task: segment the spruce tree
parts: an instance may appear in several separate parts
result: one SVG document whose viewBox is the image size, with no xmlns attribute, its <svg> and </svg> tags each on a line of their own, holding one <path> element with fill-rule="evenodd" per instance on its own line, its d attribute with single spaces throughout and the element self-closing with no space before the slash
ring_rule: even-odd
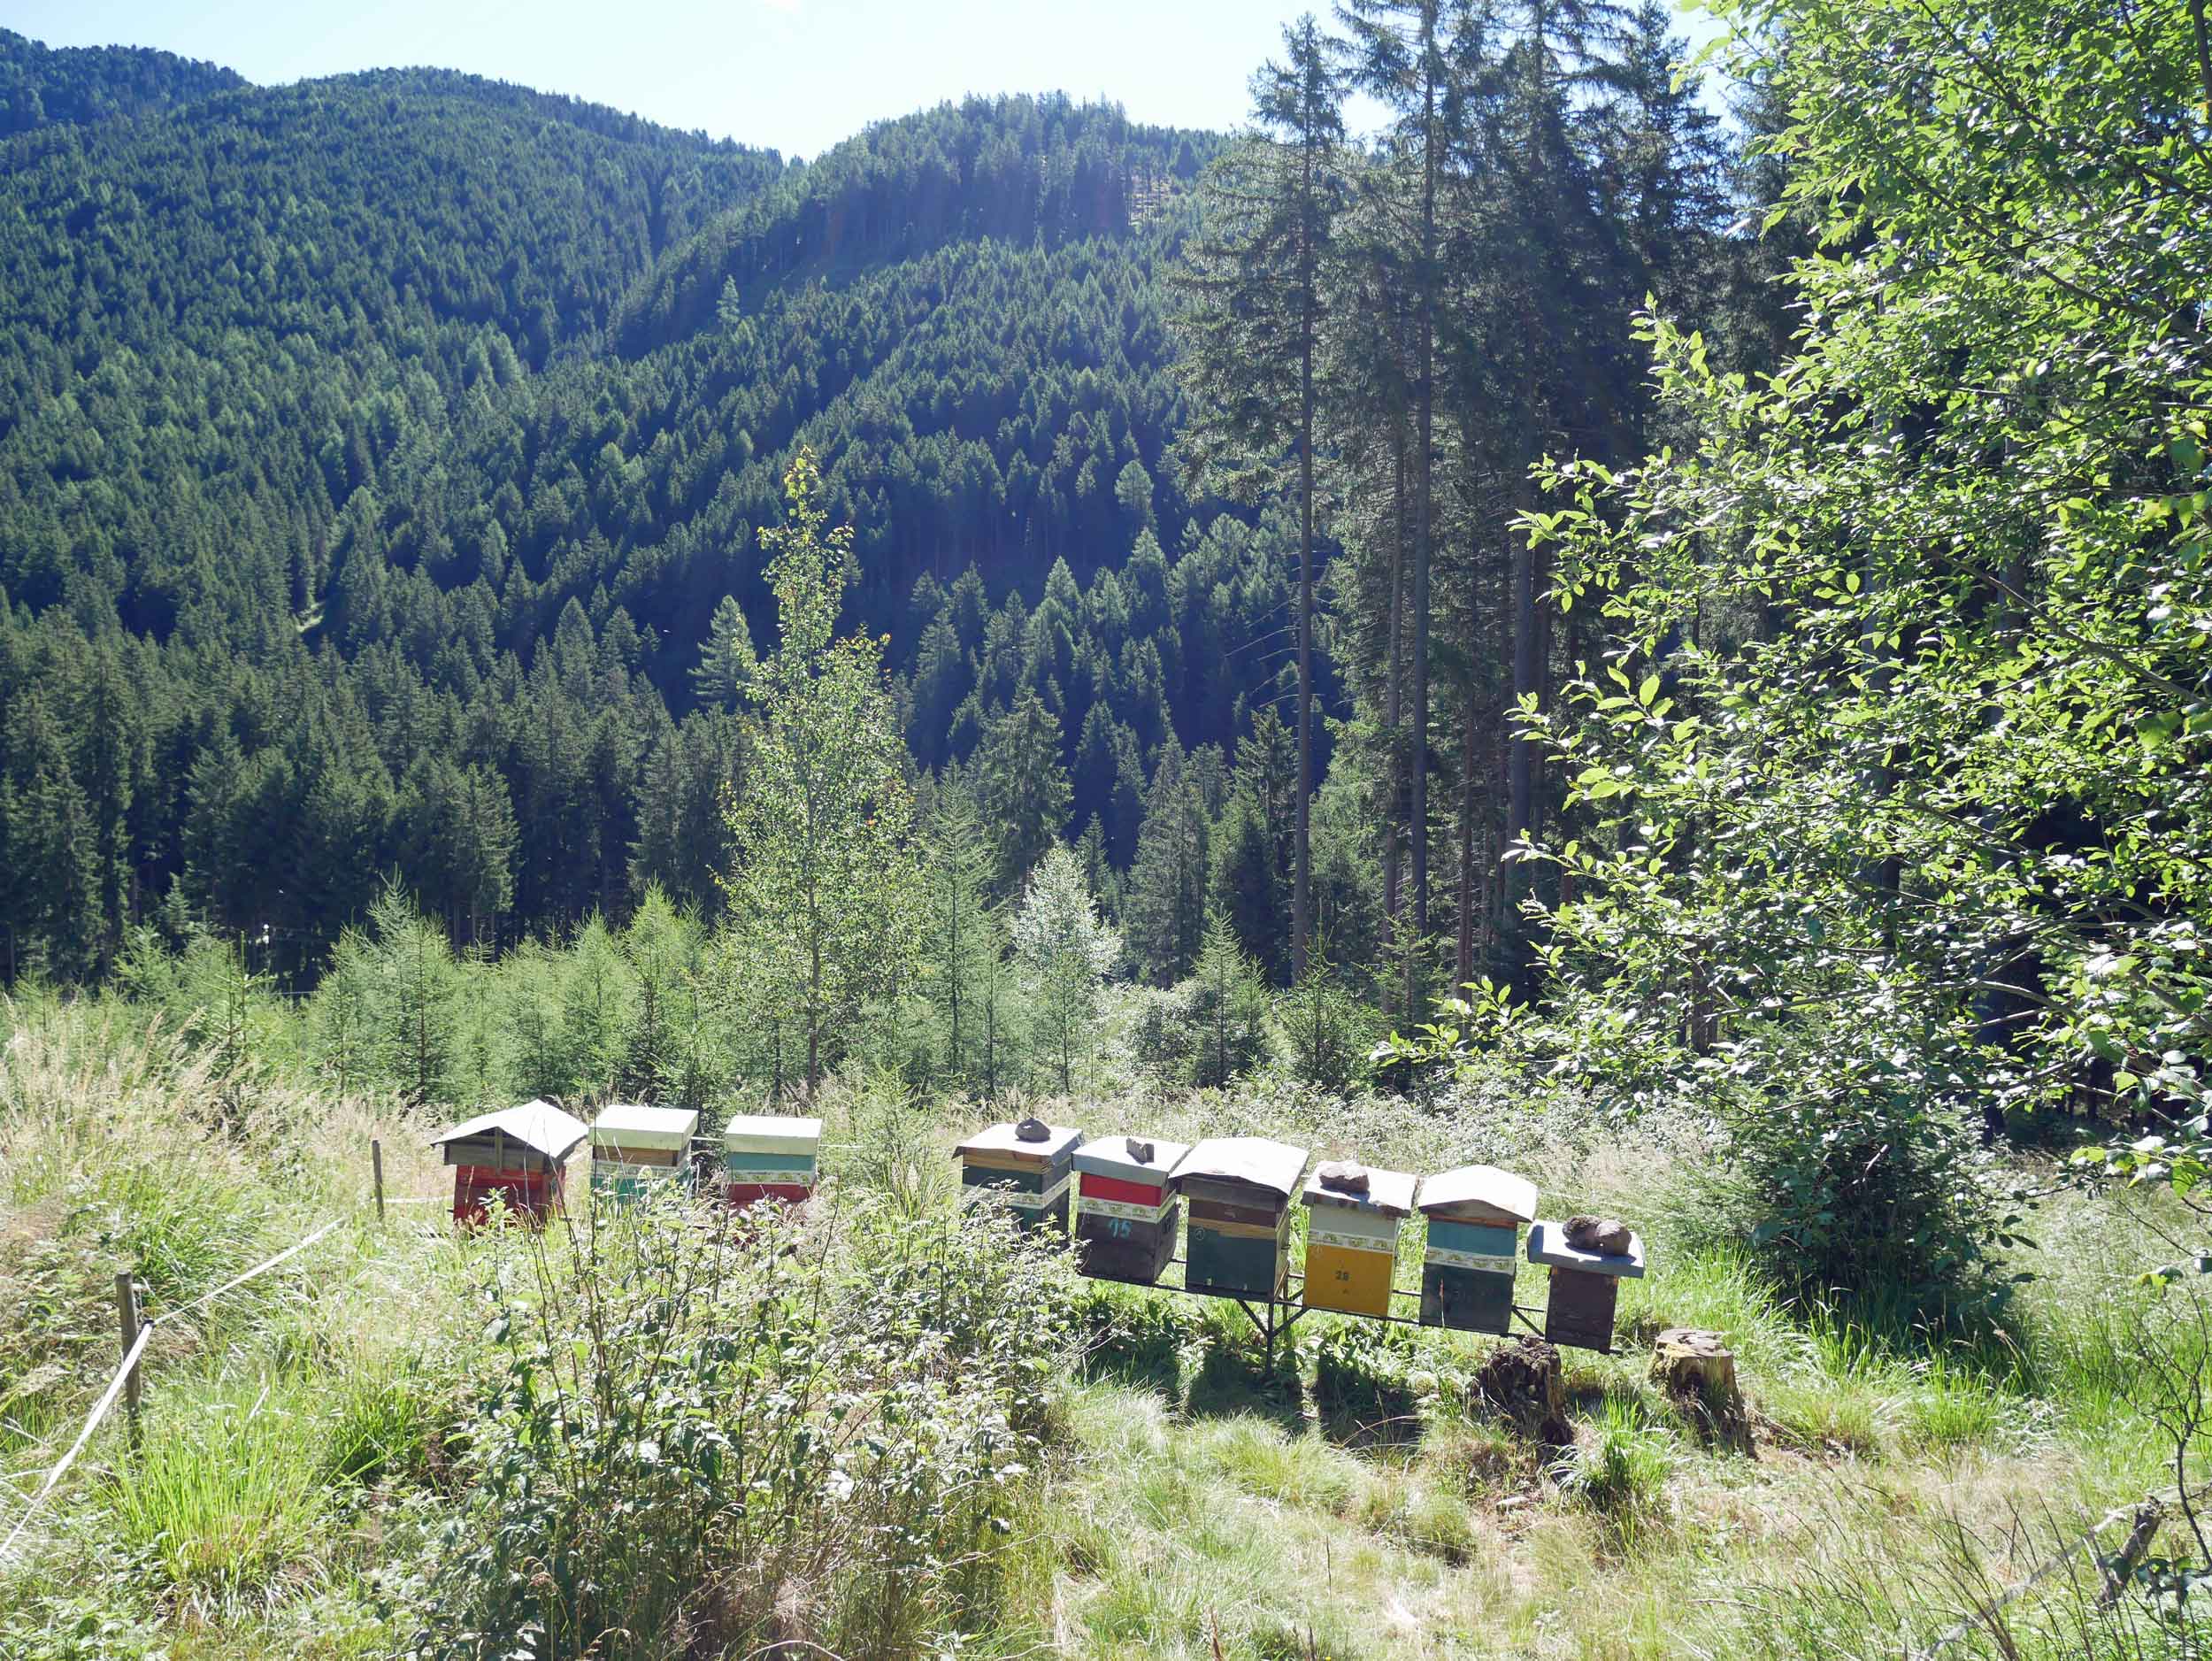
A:
<svg viewBox="0 0 2212 1661">
<path fill-rule="evenodd" d="M 1316 521 L 1317 365 L 1323 331 L 1325 263 L 1343 196 L 1341 89 L 1328 43 L 1310 14 L 1283 31 L 1288 61 L 1266 65 L 1253 78 L 1255 135 L 1210 168 L 1202 190 L 1208 228 L 1171 280 L 1185 297 L 1178 325 L 1187 348 L 1177 366 L 1194 401 L 1186 442 L 1202 478 L 1244 499 L 1286 486 L 1286 456 L 1294 457 L 1294 488 L 1300 517 L 1296 724 L 1298 783 L 1291 933 L 1293 964 L 1302 966 L 1310 927 L 1309 805 L 1313 790 L 1313 642 Z"/>
<path fill-rule="evenodd" d="M 721 936 L 729 990 L 757 1016 L 796 1024 L 808 1088 L 818 1086 L 867 998 L 890 994 L 908 979 L 918 954 L 925 907 L 904 751 L 874 636 L 835 636 L 839 599 L 850 564 L 850 527 L 826 533 L 818 467 L 803 450 L 787 473 L 787 524 L 761 531 L 779 606 L 780 641 L 752 677 L 753 738 L 744 788 L 729 813 L 734 859 L 726 882 L 730 911 Z"/>
<path fill-rule="evenodd" d="M 388 883 L 372 909 L 371 927 L 374 939 L 375 1001 L 381 1073 L 409 1103 L 419 1107 L 452 1102 L 458 1048 L 460 977 L 446 937 L 435 924 L 422 916 L 405 890 L 396 881 Z"/>
<path fill-rule="evenodd" d="M 1017 891 L 1038 859 L 1062 837 L 1072 794 L 1061 757 L 1062 734 L 1058 721 L 1033 690 L 1025 688 L 1006 713 L 992 722 L 976 755 L 974 767 L 979 806 L 997 841 L 997 879 L 1002 894 Z"/>
<path fill-rule="evenodd" d="M 1012 950 L 1032 1009 L 1038 1049 L 1051 1067 L 1061 1096 L 1072 1094 L 1076 1060 L 1089 1050 L 1099 1012 L 1102 988 L 1121 952 L 1121 939 L 1101 920 L 1073 852 L 1057 843 L 1044 855 L 1032 874 L 1011 927 Z"/>
<path fill-rule="evenodd" d="M 1148 796 L 1125 906 L 1125 921 L 1131 951 L 1145 974 L 1159 985 L 1170 985 L 1186 976 L 1195 959 L 1203 929 L 1208 871 L 1208 827 L 1202 805 L 1187 774 L 1183 754 L 1171 741 L 1163 752 Z"/>
<path fill-rule="evenodd" d="M 940 781 L 934 794 L 924 873 L 929 910 L 923 951 L 928 995 L 939 1015 L 946 1070 L 955 1080 L 983 1081 L 994 1070 L 985 1055 L 987 1015 L 982 1006 L 992 993 L 1004 950 L 1004 924 L 988 895 L 995 864 L 989 842 L 966 781 L 954 772 Z"/>
<path fill-rule="evenodd" d="M 1417 938 L 1428 931 L 1429 656 L 1435 510 L 1434 503 L 1436 337 L 1445 274 L 1440 260 L 1439 194 L 1463 118 L 1462 87 L 1455 56 L 1477 33 L 1475 20 L 1463 0 L 1341 0 L 1340 17 L 1350 33 L 1349 73 L 1353 84 L 1381 101 L 1393 116 L 1392 141 L 1417 176 L 1402 245 L 1414 311 L 1412 487 L 1408 637 L 1410 649 L 1408 826 L 1410 833 L 1411 932 Z"/>
<path fill-rule="evenodd" d="M 1200 1088 L 1223 1088 L 1256 1065 L 1264 1054 L 1266 997 L 1253 965 L 1243 951 L 1228 919 L 1217 910 L 1209 913 L 1202 946 L 1185 996 L 1187 1032 L 1192 1059 L 1190 1082 Z"/>
</svg>

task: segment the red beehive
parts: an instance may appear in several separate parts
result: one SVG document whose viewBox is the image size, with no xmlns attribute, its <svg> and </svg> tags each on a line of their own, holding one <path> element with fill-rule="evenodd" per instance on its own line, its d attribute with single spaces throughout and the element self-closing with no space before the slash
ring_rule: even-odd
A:
<svg viewBox="0 0 2212 1661">
<path fill-rule="evenodd" d="M 588 1133 L 583 1122 L 550 1103 L 541 1100 L 478 1116 L 449 1129 L 432 1141 L 456 1173 L 452 1213 L 457 1221 L 472 1226 L 484 1220 L 494 1196 L 503 1196 L 510 1214 L 535 1223 L 562 1207 L 566 1160 Z"/>
</svg>

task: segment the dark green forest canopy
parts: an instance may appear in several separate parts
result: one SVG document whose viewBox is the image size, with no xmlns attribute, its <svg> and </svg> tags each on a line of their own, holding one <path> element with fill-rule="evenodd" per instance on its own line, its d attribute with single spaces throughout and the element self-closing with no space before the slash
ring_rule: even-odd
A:
<svg viewBox="0 0 2212 1661">
<path fill-rule="evenodd" d="M 0 28 L 0 135 L 20 133 L 53 123 L 83 123 L 160 112 L 216 93 L 245 86 L 243 78 L 224 67 L 157 50 L 117 46 L 51 50 L 12 31 Z"/>
<path fill-rule="evenodd" d="M 1154 265 L 1166 255 L 1211 138 L 1133 127 L 1116 111 L 1056 99 L 978 101 L 879 126 L 807 168 L 564 100 L 449 73 L 396 71 L 266 90 L 139 54 L 72 58 L 21 43 L 24 83 L 116 83 L 106 97 L 45 102 L 49 126 L 11 140 L 0 299 L 23 323 L 0 349 L 0 699 L 10 849 L 67 848 L 42 873 L 11 858 L 8 971 L 96 972 L 164 896 L 225 928 L 268 929 L 278 966 L 308 969 L 394 868 L 452 926 L 491 942 L 626 904 L 648 879 L 706 905 L 724 847 L 716 796 L 741 765 L 733 685 L 714 686 L 701 659 L 726 596 L 743 638 L 767 626 L 755 530 L 775 517 L 780 472 L 800 443 L 832 459 L 829 502 L 859 527 L 857 607 L 918 677 L 917 750 L 964 755 L 1025 686 L 1064 723 L 1070 764 L 1095 703 L 1116 715 L 1088 728 L 1133 771 L 1179 719 L 1226 746 L 1280 657 L 1225 685 L 1225 654 L 1272 627 L 1283 599 L 1263 541 L 1239 519 L 1194 523 L 1165 459 L 1178 413 Z M 1081 804 L 1114 820 L 1113 774 Z M 117 119 L 65 125 L 64 107 Z"/>
<path fill-rule="evenodd" d="M 491 950 L 631 907 L 650 883 L 710 911 L 729 854 L 722 796 L 745 778 L 745 675 L 773 624 L 757 534 L 780 516 L 780 479 L 802 448 L 821 458 L 825 507 L 856 532 L 845 622 L 879 633 L 918 773 L 961 773 L 1013 820 L 989 830 L 1006 852 L 1080 840 L 1094 884 L 1156 979 L 1187 970 L 1210 902 L 1225 904 L 1270 973 L 1286 972 L 1280 911 L 1294 813 L 1297 511 L 1286 500 L 1225 501 L 1180 445 L 1192 415 L 1175 284 L 1227 142 L 1056 96 L 978 98 L 881 123 L 807 165 L 518 88 L 436 71 L 387 71 L 268 89 L 154 53 L 53 54 L 9 38 L 10 85 L 37 90 L 41 122 L 7 139 L 0 303 L 18 323 L 0 350 L 0 975 L 100 976 L 138 927 L 204 925 L 268 941 L 265 967 L 308 979 L 393 873 L 457 939 Z M 1315 916 L 1345 961 L 1374 966 L 1407 820 L 1393 636 L 1435 633 L 1434 789 L 1459 824 L 1458 913 L 1503 916 L 1504 888 L 1468 877 L 1502 848 L 1483 772 L 1503 756 L 1499 484 L 1537 429 L 1609 452 L 1637 442 L 1643 406 L 1625 326 L 1644 293 L 1719 293 L 1717 149 L 1667 81 L 1663 19 L 1607 12 L 1605 96 L 1499 62 L 1463 120 L 1444 209 L 1451 280 L 1438 289 L 1437 615 L 1399 622 L 1387 434 L 1404 429 L 1409 265 L 1392 239 L 1406 175 L 1402 133 L 1364 153 L 1331 290 L 1328 616 L 1318 634 Z"/>
</svg>

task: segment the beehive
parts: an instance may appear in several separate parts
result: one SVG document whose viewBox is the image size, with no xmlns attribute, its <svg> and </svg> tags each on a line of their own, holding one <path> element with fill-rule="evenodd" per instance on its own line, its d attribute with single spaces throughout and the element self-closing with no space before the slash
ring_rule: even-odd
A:
<svg viewBox="0 0 2212 1661">
<path fill-rule="evenodd" d="M 1083 1142 L 1083 1132 L 1078 1128 L 1050 1127 L 1032 1119 L 991 1126 L 960 1144 L 954 1154 L 961 1167 L 964 1203 L 992 1202 L 1007 1205 L 1025 1229 L 1048 1223 L 1064 1234 L 1068 1225 L 1074 1151 Z M 1038 1133 L 1033 1139 L 1020 1134 L 1025 1127 Z"/>
<path fill-rule="evenodd" d="M 1188 1211 L 1186 1288 L 1193 1292 L 1222 1296 L 1274 1299 L 1281 1295 L 1286 1283 L 1290 1199 L 1297 1192 L 1307 1150 L 1263 1138 L 1237 1137 L 1203 1140 L 1179 1160 L 1171 1178 L 1171 1188 L 1187 1201 Z"/>
<path fill-rule="evenodd" d="M 1421 1324 L 1503 1335 L 1511 1319 L 1521 1226 L 1533 1220 L 1538 1195 L 1532 1182 L 1491 1166 L 1476 1165 L 1425 1178 L 1416 1201 L 1426 1221 L 1420 1315 Z"/>
<path fill-rule="evenodd" d="M 741 1208 L 768 1198 L 796 1203 L 809 1199 L 816 1186 L 822 1121 L 818 1118 L 757 1115 L 733 1117 L 724 1131 L 724 1175 L 726 1196 L 730 1206 Z"/>
<path fill-rule="evenodd" d="M 566 1161 L 588 1133 L 582 1122 L 550 1103 L 535 1101 L 480 1115 L 456 1126 L 432 1140 L 446 1164 L 456 1171 L 452 1213 L 456 1220 L 468 1225 L 482 1221 L 495 1196 L 503 1196 L 511 1215 L 534 1222 L 559 1209 L 564 1197 Z"/>
<path fill-rule="evenodd" d="M 616 1103 L 603 1110 L 589 1128 L 592 1150 L 591 1186 L 595 1195 L 625 1201 L 642 1196 L 660 1186 L 673 1184 L 687 1191 L 690 1182 L 689 1145 L 700 1120 L 697 1111 Z"/>
<path fill-rule="evenodd" d="M 1545 1336 L 1552 1343 L 1610 1353 L 1619 1280 L 1641 1277 L 1645 1272 L 1644 1248 L 1640 1237 L 1631 1233 L 1628 1252 L 1611 1256 L 1586 1251 L 1568 1243 L 1563 1227 L 1554 1221 L 1535 1221 L 1526 1243 L 1529 1261 L 1549 1268 Z"/>
<path fill-rule="evenodd" d="M 1180 1203 L 1166 1188 L 1171 1172 L 1188 1150 L 1184 1144 L 1124 1136 L 1081 1144 L 1072 1154 L 1076 1174 L 1075 1225 L 1079 1268 L 1088 1276 L 1153 1285 L 1173 1257 L 1180 1222 Z"/>
<path fill-rule="evenodd" d="M 1308 1307 L 1376 1317 L 1389 1314 L 1400 1224 L 1412 1211 L 1418 1180 L 1414 1174 L 1371 1169 L 1346 1161 L 1322 1165 L 1302 1190 L 1309 1219 L 1302 1301 Z"/>
</svg>

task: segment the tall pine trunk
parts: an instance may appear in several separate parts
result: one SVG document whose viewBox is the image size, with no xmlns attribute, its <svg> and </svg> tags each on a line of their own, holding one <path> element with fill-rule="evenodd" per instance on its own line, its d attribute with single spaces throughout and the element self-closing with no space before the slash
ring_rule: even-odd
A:
<svg viewBox="0 0 2212 1661">
<path fill-rule="evenodd" d="M 1402 413 L 1394 419 L 1394 524 L 1389 567 L 1387 669 L 1385 701 L 1389 797 L 1384 819 L 1384 919 L 1386 940 L 1393 945 L 1398 944 L 1401 929 L 1402 843 L 1400 829 L 1404 806 L 1404 759 L 1402 736 L 1404 547 L 1407 529 L 1407 462 Z"/>
<path fill-rule="evenodd" d="M 1292 970 L 1294 981 L 1305 972 L 1310 922 L 1310 806 L 1313 786 L 1311 633 L 1313 597 L 1313 433 L 1314 424 L 1313 356 L 1317 327 L 1316 296 L 1313 156 L 1310 143 L 1302 154 L 1304 216 L 1302 235 L 1302 274 L 1301 354 L 1300 459 L 1301 513 L 1300 590 L 1298 627 L 1297 799 L 1295 804 L 1292 934 Z"/>
<path fill-rule="evenodd" d="M 1417 466 L 1413 574 L 1413 638 L 1410 799 L 1409 815 L 1411 840 L 1412 937 L 1415 943 L 1428 934 L 1429 867 L 1427 794 L 1429 720 L 1429 651 L 1432 523 L 1432 442 L 1435 304 L 1435 204 L 1437 165 L 1436 5 L 1432 0 L 1423 8 L 1421 32 L 1424 94 L 1420 267 L 1418 290 Z M 1413 1007 L 1416 956 L 1407 957 L 1407 1007 Z"/>
</svg>

